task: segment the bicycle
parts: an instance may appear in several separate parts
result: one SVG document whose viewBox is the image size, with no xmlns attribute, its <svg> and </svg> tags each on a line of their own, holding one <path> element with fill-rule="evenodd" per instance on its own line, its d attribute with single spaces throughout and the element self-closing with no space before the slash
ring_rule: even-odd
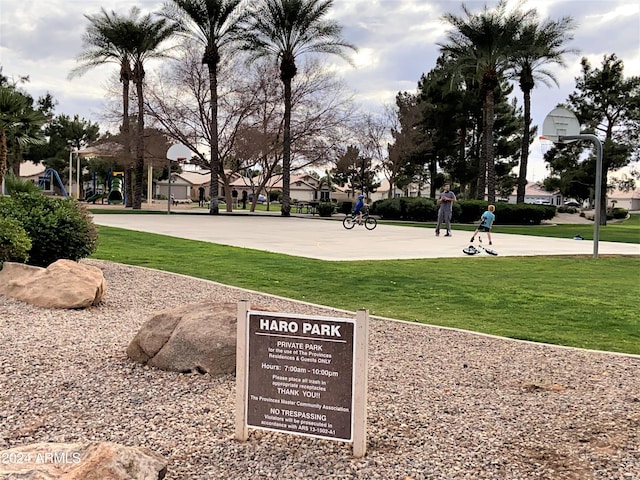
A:
<svg viewBox="0 0 640 480">
<path fill-rule="evenodd" d="M 361 225 L 364 225 L 367 230 L 372 230 L 376 228 L 377 224 L 377 220 L 369 215 L 366 211 L 362 216 Z M 344 228 L 348 230 L 354 228 L 356 224 L 358 224 L 357 214 L 347 214 L 342 223 Z"/>
<path fill-rule="evenodd" d="M 480 236 L 478 236 L 478 249 L 474 245 L 470 245 L 462 250 L 466 255 L 474 255 L 480 253 L 484 251 L 488 254 L 493 256 L 497 256 L 499 254 L 491 248 L 484 247 Z"/>
</svg>

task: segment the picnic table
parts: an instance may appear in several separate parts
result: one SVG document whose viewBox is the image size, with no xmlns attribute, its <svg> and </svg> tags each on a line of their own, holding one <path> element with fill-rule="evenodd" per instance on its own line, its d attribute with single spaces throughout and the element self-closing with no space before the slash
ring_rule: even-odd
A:
<svg viewBox="0 0 640 480">
<path fill-rule="evenodd" d="M 299 202 L 295 204 L 297 214 L 298 213 L 303 213 L 315 215 L 318 211 L 318 202 Z"/>
</svg>

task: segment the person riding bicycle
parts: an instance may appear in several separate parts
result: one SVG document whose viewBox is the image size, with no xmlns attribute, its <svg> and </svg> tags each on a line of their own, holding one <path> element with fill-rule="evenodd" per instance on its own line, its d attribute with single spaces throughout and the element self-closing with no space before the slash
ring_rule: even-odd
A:
<svg viewBox="0 0 640 480">
<path fill-rule="evenodd" d="M 363 213 L 363 209 L 368 206 L 364 203 L 364 196 L 365 195 L 362 194 L 358 195 L 358 201 L 355 206 L 354 209 L 353 214 L 355 218 L 356 214 L 358 217 L 357 223 L 360 224 L 362 223 Z"/>
</svg>

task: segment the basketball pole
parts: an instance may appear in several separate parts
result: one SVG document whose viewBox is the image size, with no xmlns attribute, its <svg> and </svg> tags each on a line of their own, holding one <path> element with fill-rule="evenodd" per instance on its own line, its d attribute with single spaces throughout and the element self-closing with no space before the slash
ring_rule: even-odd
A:
<svg viewBox="0 0 640 480">
<path fill-rule="evenodd" d="M 603 158 L 602 160 L 603 153 L 602 144 L 598 137 L 592 134 L 581 134 L 579 135 L 561 136 L 557 137 L 560 142 L 571 140 L 590 140 L 595 144 L 597 157 L 596 168 L 595 193 L 596 203 L 595 208 L 593 250 L 593 258 L 598 259 L 598 249 L 601 211 L 601 203 L 603 167 Z"/>
</svg>

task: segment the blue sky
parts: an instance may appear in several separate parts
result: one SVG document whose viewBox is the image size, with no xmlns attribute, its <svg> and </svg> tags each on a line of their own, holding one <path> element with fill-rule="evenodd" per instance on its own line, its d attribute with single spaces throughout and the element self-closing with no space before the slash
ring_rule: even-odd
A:
<svg viewBox="0 0 640 480">
<path fill-rule="evenodd" d="M 102 0 L 1 0 L 0 5 L 0 62 L 4 75 L 16 78 L 27 74 L 31 81 L 24 86 L 35 98 L 49 91 L 58 101 L 56 113 L 75 114 L 97 122 L 104 102 L 107 81 L 116 67 L 107 66 L 96 69 L 79 78 L 67 79 L 68 73 L 76 65 L 75 58 L 82 48 L 81 39 L 88 23 L 83 14 L 97 14 L 101 7 L 125 13 L 135 4 L 144 12 L 160 10 L 162 0 Z M 378 110 L 385 104 L 392 104 L 398 91 L 415 91 L 420 75 L 432 69 L 439 52 L 438 44 L 446 41 L 447 23 L 442 20 L 443 13 L 460 14 L 462 2 L 443 0 L 335 0 L 331 14 L 343 27 L 344 37 L 360 49 L 353 59 L 356 67 L 349 66 L 346 62 L 336 63 L 336 67 L 365 109 Z M 625 62 L 625 76 L 640 75 L 640 2 L 627 0 L 530 0 L 523 3 L 524 8 L 537 8 L 541 18 L 558 19 L 569 14 L 577 23 L 574 39 L 568 46 L 581 52 L 566 58 L 567 68 L 553 68 L 560 87 L 539 86 L 532 94 L 532 114 L 534 123 L 541 126 L 545 116 L 557 103 L 565 101 L 575 86 L 575 78 L 580 74 L 580 59 L 585 55 L 594 66 L 599 66 L 604 55 L 614 53 Z M 545 175 L 540 144 L 536 141 L 531 149 L 530 180 L 541 180 Z M 467 1 L 466 5 L 473 11 L 480 11 L 485 4 L 492 6 L 497 2 Z"/>
</svg>

